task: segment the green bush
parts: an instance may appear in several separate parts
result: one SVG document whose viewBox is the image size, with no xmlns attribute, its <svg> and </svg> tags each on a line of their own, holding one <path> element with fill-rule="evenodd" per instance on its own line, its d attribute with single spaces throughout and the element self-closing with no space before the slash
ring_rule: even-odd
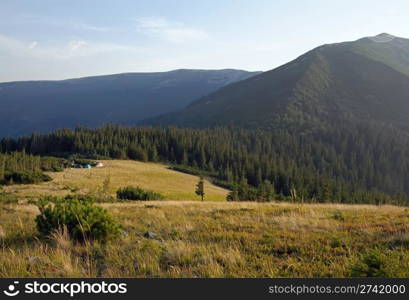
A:
<svg viewBox="0 0 409 300">
<path fill-rule="evenodd" d="M 116 197 L 104 195 L 95 194 L 89 193 L 90 194 L 78 195 L 69 195 L 64 198 L 67 199 L 71 199 L 76 198 L 81 200 L 82 201 L 93 203 L 111 203 L 118 202 L 118 200 Z"/>
<path fill-rule="evenodd" d="M 334 217 L 332 218 L 338 221 L 345 221 L 345 217 L 342 211 L 338 210 L 334 212 L 332 217 Z"/>
<path fill-rule="evenodd" d="M 399 251 L 395 251 L 387 249 L 376 248 L 365 251 L 355 260 L 350 269 L 350 276 L 353 277 L 405 277 L 409 276 L 409 271 L 406 265 L 402 263 L 402 255 Z"/>
<path fill-rule="evenodd" d="M 1 180 L 0 184 L 6 184 L 4 185 L 15 184 L 33 184 L 42 182 L 51 181 L 52 179 L 51 177 L 41 172 L 7 172 L 9 171 L 5 172 L 3 180 Z"/>
<path fill-rule="evenodd" d="M 37 205 L 41 213 L 35 219 L 38 231 L 44 236 L 46 236 L 57 230 L 61 230 L 66 227 L 71 238 L 77 241 L 83 242 L 89 240 L 97 240 L 103 242 L 110 238 L 114 237 L 120 233 L 120 227 L 112 218 L 105 209 L 94 204 L 92 197 L 82 196 L 67 196 L 63 198 L 47 197 L 40 199 Z"/>
<path fill-rule="evenodd" d="M 143 189 L 139 187 L 135 187 L 129 186 L 119 189 L 117 192 L 117 196 L 119 199 L 128 200 L 163 200 L 164 196 L 159 193 L 147 190 L 143 190 Z"/>
</svg>

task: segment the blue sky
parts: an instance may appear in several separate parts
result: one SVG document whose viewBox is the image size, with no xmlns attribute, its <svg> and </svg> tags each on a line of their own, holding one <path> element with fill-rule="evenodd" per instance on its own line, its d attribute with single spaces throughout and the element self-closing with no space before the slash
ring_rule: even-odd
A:
<svg viewBox="0 0 409 300">
<path fill-rule="evenodd" d="M 345 0 L 341 1 L 305 0 L 201 0 L 152 0 L 148 1 L 128 0 L 0 0 L 0 81 L 54 79 L 127 72 L 140 72 L 163 71 L 182 68 L 269 70 L 293 59 L 305 52 L 322 44 L 352 40 L 385 32 L 409 38 L 409 1 Z"/>
</svg>

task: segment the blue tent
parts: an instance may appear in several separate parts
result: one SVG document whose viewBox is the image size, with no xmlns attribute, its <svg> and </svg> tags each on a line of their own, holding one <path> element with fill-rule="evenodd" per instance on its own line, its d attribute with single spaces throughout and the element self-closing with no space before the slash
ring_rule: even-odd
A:
<svg viewBox="0 0 409 300">
<path fill-rule="evenodd" d="M 89 169 L 91 169 L 92 168 L 90 164 L 86 164 L 85 163 L 84 168 Z"/>
</svg>

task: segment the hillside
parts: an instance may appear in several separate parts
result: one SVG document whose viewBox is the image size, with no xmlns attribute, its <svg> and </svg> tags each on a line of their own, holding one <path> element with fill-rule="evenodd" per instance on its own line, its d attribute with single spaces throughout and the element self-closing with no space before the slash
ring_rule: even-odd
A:
<svg viewBox="0 0 409 300">
<path fill-rule="evenodd" d="M 407 209 L 393 206 L 325 205 L 314 205 L 278 203 L 157 201 L 138 203 L 116 203 L 103 205 L 121 225 L 125 231 L 118 239 L 104 244 L 74 244 L 65 234 L 53 234 L 49 239 L 39 239 L 34 220 L 39 211 L 32 205 L 0 205 L 0 277 L 182 277 L 383 277 L 408 277 L 409 252 L 408 247 L 409 238 L 408 231 L 409 219 Z M 157 234 L 154 238 L 146 238 L 147 231 Z"/>
<path fill-rule="evenodd" d="M 195 186 L 198 181 L 198 177 L 178 172 L 168 169 L 166 165 L 159 164 L 120 160 L 103 161 L 104 168 L 82 169 L 68 169 L 61 172 L 52 172 L 46 173 L 54 179 L 49 182 L 33 185 L 13 185 L 4 187 L 3 191 L 17 196 L 21 199 L 36 199 L 40 196 L 47 195 L 61 196 L 74 193 L 81 194 L 96 194 L 100 193 L 104 181 L 109 180 L 108 191 L 110 195 L 115 196 L 117 190 L 128 185 L 135 186 L 139 186 L 144 189 L 154 190 L 164 195 L 167 200 L 199 200 L 195 193 Z M 224 201 L 228 191 L 207 182 L 205 184 L 206 200 L 213 201 Z"/>
<path fill-rule="evenodd" d="M 353 126 L 349 124 L 342 124 L 335 128 L 325 128 L 299 134 L 290 130 L 275 130 L 267 131 L 230 128 L 189 129 L 173 128 L 122 127 L 111 125 L 96 129 L 80 128 L 73 130 L 59 130 L 49 134 L 37 135 L 15 139 L 0 139 L 0 151 L 5 153 L 18 152 L 44 156 L 66 157 L 75 156 L 99 159 L 104 157 L 166 163 L 179 167 L 185 171 L 195 174 L 203 174 L 216 180 L 221 184 L 235 190 L 236 197 L 243 201 L 267 201 L 273 193 L 282 200 L 309 202 L 376 203 L 405 204 L 409 203 L 409 188 L 407 184 L 409 177 L 409 136 L 391 128 L 368 126 Z M 15 164 L 11 163 L 9 169 L 13 170 Z"/>
<path fill-rule="evenodd" d="M 245 201 L 270 201 L 273 196 L 283 200 L 306 202 L 370 203 L 408 204 L 409 199 L 408 177 L 409 171 L 409 66 L 407 57 L 409 53 L 409 40 L 382 34 L 375 37 L 319 47 L 281 67 L 226 86 L 190 105 L 182 111 L 151 120 L 148 124 L 177 125 L 181 127 L 214 127 L 202 129 L 105 126 L 97 129 L 81 128 L 74 130 L 57 130 L 50 134 L 34 135 L 17 139 L 1 139 L 0 151 L 6 153 L 17 151 L 42 156 L 68 157 L 74 155 L 90 158 L 132 159 L 177 165 L 194 174 L 204 173 L 220 184 L 232 189 L 231 199 Z"/>
<path fill-rule="evenodd" d="M 285 128 L 303 126 L 316 127 L 332 125 L 337 126 L 343 123 L 371 123 L 391 125 L 402 128 L 409 128 L 409 40 L 384 34 L 375 37 L 365 38 L 355 41 L 321 46 L 280 67 L 225 87 L 193 103 L 183 110 L 146 121 L 147 124 L 174 125 L 189 127 L 204 127 L 220 125 L 233 125 L 246 127 L 267 129 L 281 127 Z"/>
<path fill-rule="evenodd" d="M 58 81 L 36 81 L 0 83 L 0 137 L 27 134 L 34 132 L 48 132 L 59 128 L 74 127 L 80 125 L 94 127 L 107 123 L 134 124 L 140 120 L 181 109 L 193 101 L 231 83 L 251 77 L 260 72 L 249 72 L 238 70 L 176 70 L 171 72 L 153 73 L 131 73 L 73 79 Z"/>
</svg>

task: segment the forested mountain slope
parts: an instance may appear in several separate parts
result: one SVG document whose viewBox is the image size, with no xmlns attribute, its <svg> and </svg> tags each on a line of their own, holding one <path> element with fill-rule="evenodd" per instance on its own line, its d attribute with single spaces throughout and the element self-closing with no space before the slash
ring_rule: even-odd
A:
<svg viewBox="0 0 409 300">
<path fill-rule="evenodd" d="M 162 162 L 178 165 L 177 169 L 199 175 L 203 174 L 212 178 L 218 183 L 233 190 L 235 199 L 252 200 L 285 199 L 295 201 L 305 201 L 353 203 L 391 203 L 408 204 L 409 186 L 409 136 L 400 130 L 381 126 L 343 126 L 331 129 L 326 128 L 300 134 L 290 130 L 275 130 L 267 131 L 230 128 L 195 129 L 159 128 L 123 128 L 111 125 L 98 129 L 79 128 L 75 130 L 61 130 L 45 135 L 35 135 L 18 139 L 4 139 L 0 141 L 0 152 L 26 151 L 33 154 L 69 157 L 73 155 L 99 159 L 103 158 L 130 159 L 143 161 Z"/>
<path fill-rule="evenodd" d="M 275 128 L 304 127 L 315 128 L 324 126 L 337 126 L 342 123 L 353 123 L 362 122 L 391 125 L 402 128 L 409 128 L 409 40 L 382 34 L 375 37 L 365 38 L 356 41 L 321 46 L 278 68 L 240 82 L 229 85 L 191 104 L 184 110 L 147 121 L 146 124 L 165 125 L 176 125 L 184 127 L 206 127 L 218 125 L 231 125 L 252 128 L 270 129 Z"/>
</svg>

